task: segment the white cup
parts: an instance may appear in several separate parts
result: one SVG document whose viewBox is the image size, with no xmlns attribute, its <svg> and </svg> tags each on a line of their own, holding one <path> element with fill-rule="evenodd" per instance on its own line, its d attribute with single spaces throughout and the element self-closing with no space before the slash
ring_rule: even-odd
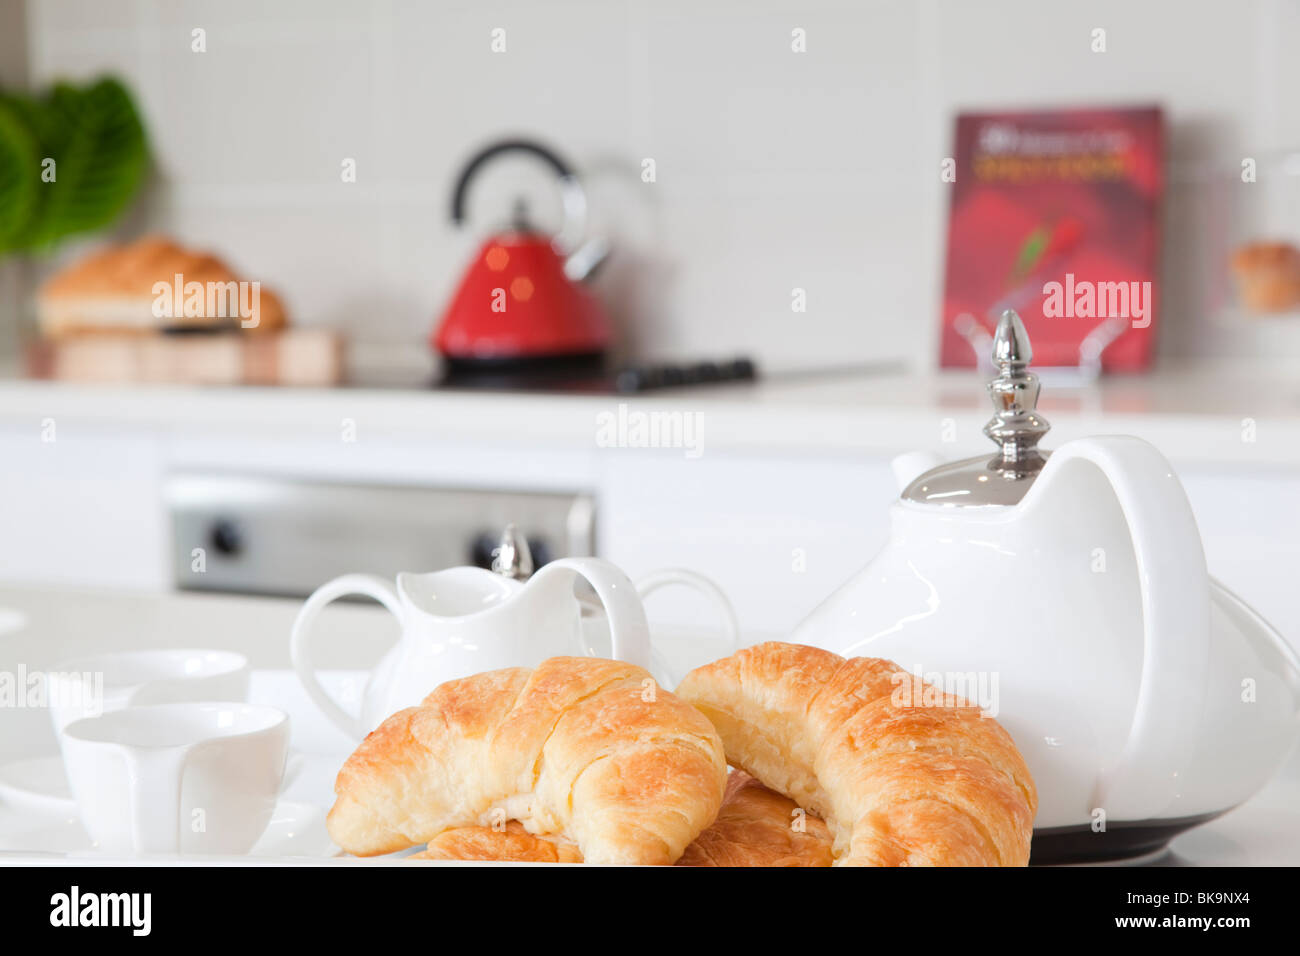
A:
<svg viewBox="0 0 1300 956">
<path fill-rule="evenodd" d="M 274 707 L 241 703 L 192 702 L 128 707 L 100 716 L 70 722 L 63 730 L 65 767 L 85 828 L 102 851 L 125 855 L 184 853 L 211 854 L 242 854 L 250 851 L 270 822 L 283 783 L 289 740 L 289 716 Z"/>
<path fill-rule="evenodd" d="M 235 652 L 195 649 L 156 649 L 105 653 L 62 663 L 46 671 L 46 686 L 56 735 L 69 723 L 80 718 L 97 716 L 129 706 L 192 701 L 242 701 L 247 698 L 250 672 L 247 658 Z"/>
</svg>

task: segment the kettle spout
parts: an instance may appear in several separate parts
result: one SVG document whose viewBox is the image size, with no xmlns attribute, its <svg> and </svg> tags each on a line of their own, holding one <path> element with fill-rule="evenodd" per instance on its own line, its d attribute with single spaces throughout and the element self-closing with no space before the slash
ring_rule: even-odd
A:
<svg viewBox="0 0 1300 956">
<path fill-rule="evenodd" d="M 943 459 L 935 453 L 918 451 L 899 455 L 891 460 L 891 469 L 900 492 L 907 488 L 916 478 L 942 463 Z"/>
<path fill-rule="evenodd" d="M 569 255 L 564 264 L 564 270 L 567 277 L 574 282 L 582 282 L 591 278 L 608 257 L 610 250 L 610 243 L 604 238 L 593 238 Z"/>
</svg>

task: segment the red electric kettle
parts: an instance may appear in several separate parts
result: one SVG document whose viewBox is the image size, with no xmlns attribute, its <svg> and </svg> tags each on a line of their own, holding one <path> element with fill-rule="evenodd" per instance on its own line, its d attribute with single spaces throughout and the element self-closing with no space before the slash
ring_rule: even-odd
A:
<svg viewBox="0 0 1300 956">
<path fill-rule="evenodd" d="M 488 146 L 472 157 L 460 174 L 453 193 L 451 217 L 456 225 L 464 224 L 466 197 L 471 180 L 488 162 L 506 152 L 527 152 L 545 161 L 557 173 L 565 214 L 565 227 L 554 237 L 539 232 L 530 225 L 522 201 L 517 202 L 513 225 L 483 242 L 447 307 L 431 342 L 446 361 L 448 374 L 495 372 L 553 364 L 600 363 L 612 337 L 609 320 L 597 298 L 583 285 L 608 254 L 608 244 L 600 239 L 581 241 L 586 219 L 586 197 L 571 167 L 550 150 L 529 140 L 508 140 Z"/>
</svg>

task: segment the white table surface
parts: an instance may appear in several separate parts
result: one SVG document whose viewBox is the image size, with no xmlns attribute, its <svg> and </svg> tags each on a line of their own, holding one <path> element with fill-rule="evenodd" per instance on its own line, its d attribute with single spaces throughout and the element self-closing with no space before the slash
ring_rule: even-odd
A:
<svg viewBox="0 0 1300 956">
<path fill-rule="evenodd" d="M 320 759 L 293 793 L 296 800 L 329 801 L 329 760 L 345 757 L 349 742 L 312 712 L 289 672 L 288 635 L 299 601 L 210 595 L 130 594 L 0 587 L 0 671 L 25 667 L 29 672 L 93 651 L 142 647 L 206 647 L 236 650 L 249 656 L 255 670 L 254 695 L 271 696 L 295 718 L 294 745 Z M 1240 865 L 1251 866 L 1300 865 L 1300 754 L 1298 750 L 1267 787 L 1244 805 L 1177 838 L 1159 864 L 1195 866 Z M 395 626 L 378 607 L 338 604 L 322 615 L 317 657 L 321 667 L 346 673 L 367 667 L 396 636 Z M 47 713 L 16 709 L 0 710 L 0 762 L 54 753 L 56 748 Z M 692 665 L 717 655 L 718 647 L 691 647 L 680 634 L 663 634 L 666 656 Z"/>
</svg>

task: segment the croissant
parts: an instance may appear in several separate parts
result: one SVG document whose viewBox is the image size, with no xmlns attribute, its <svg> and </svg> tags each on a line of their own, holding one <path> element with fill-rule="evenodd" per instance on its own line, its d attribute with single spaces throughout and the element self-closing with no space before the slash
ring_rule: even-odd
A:
<svg viewBox="0 0 1300 956">
<path fill-rule="evenodd" d="M 715 821 L 690 844 L 675 865 L 703 867 L 781 866 L 831 866 L 831 840 L 824 822 L 799 812 L 794 803 L 740 771 L 733 771 L 728 780 L 724 801 Z M 429 842 L 427 849 L 407 859 L 553 863 L 582 863 L 581 853 L 572 844 L 530 834 L 512 820 L 502 829 L 487 827 L 463 827 L 444 831 Z"/>
<path fill-rule="evenodd" d="M 910 697 L 913 678 L 890 661 L 870 658 L 846 659 L 818 648 L 770 641 L 689 672 L 676 693 L 708 715 L 725 743 L 728 761 L 824 819 L 833 838 L 834 865 L 1026 865 L 1038 797 L 1027 768 L 1009 735 L 976 707 L 952 695 L 927 693 L 915 702 Z"/>
<path fill-rule="evenodd" d="M 697 837 L 677 862 L 676 866 L 715 867 L 827 867 L 832 865 L 831 837 L 824 821 L 802 811 L 793 801 L 769 789 L 742 771 L 731 772 L 723 805 L 714 823 Z"/>
<path fill-rule="evenodd" d="M 460 827 L 447 830 L 430 840 L 425 850 L 411 855 L 408 859 L 509 862 L 560 863 L 583 863 L 582 855 L 575 845 L 551 838 L 529 834 L 518 821 L 507 821 L 504 831 L 490 827 Z"/>
<path fill-rule="evenodd" d="M 450 828 L 489 825 L 509 818 L 519 821 L 529 833 L 558 836 L 577 845 L 584 859 L 593 863 L 671 864 L 716 815 L 725 791 L 726 767 L 721 741 L 707 718 L 669 692 L 657 688 L 647 671 L 627 663 L 589 658 L 551 658 L 532 670 L 513 667 L 440 684 L 419 706 L 394 713 L 358 747 L 341 768 L 335 784 L 336 801 L 326 820 L 330 835 L 341 848 L 358 855 L 382 854 L 424 843 Z"/>
</svg>

